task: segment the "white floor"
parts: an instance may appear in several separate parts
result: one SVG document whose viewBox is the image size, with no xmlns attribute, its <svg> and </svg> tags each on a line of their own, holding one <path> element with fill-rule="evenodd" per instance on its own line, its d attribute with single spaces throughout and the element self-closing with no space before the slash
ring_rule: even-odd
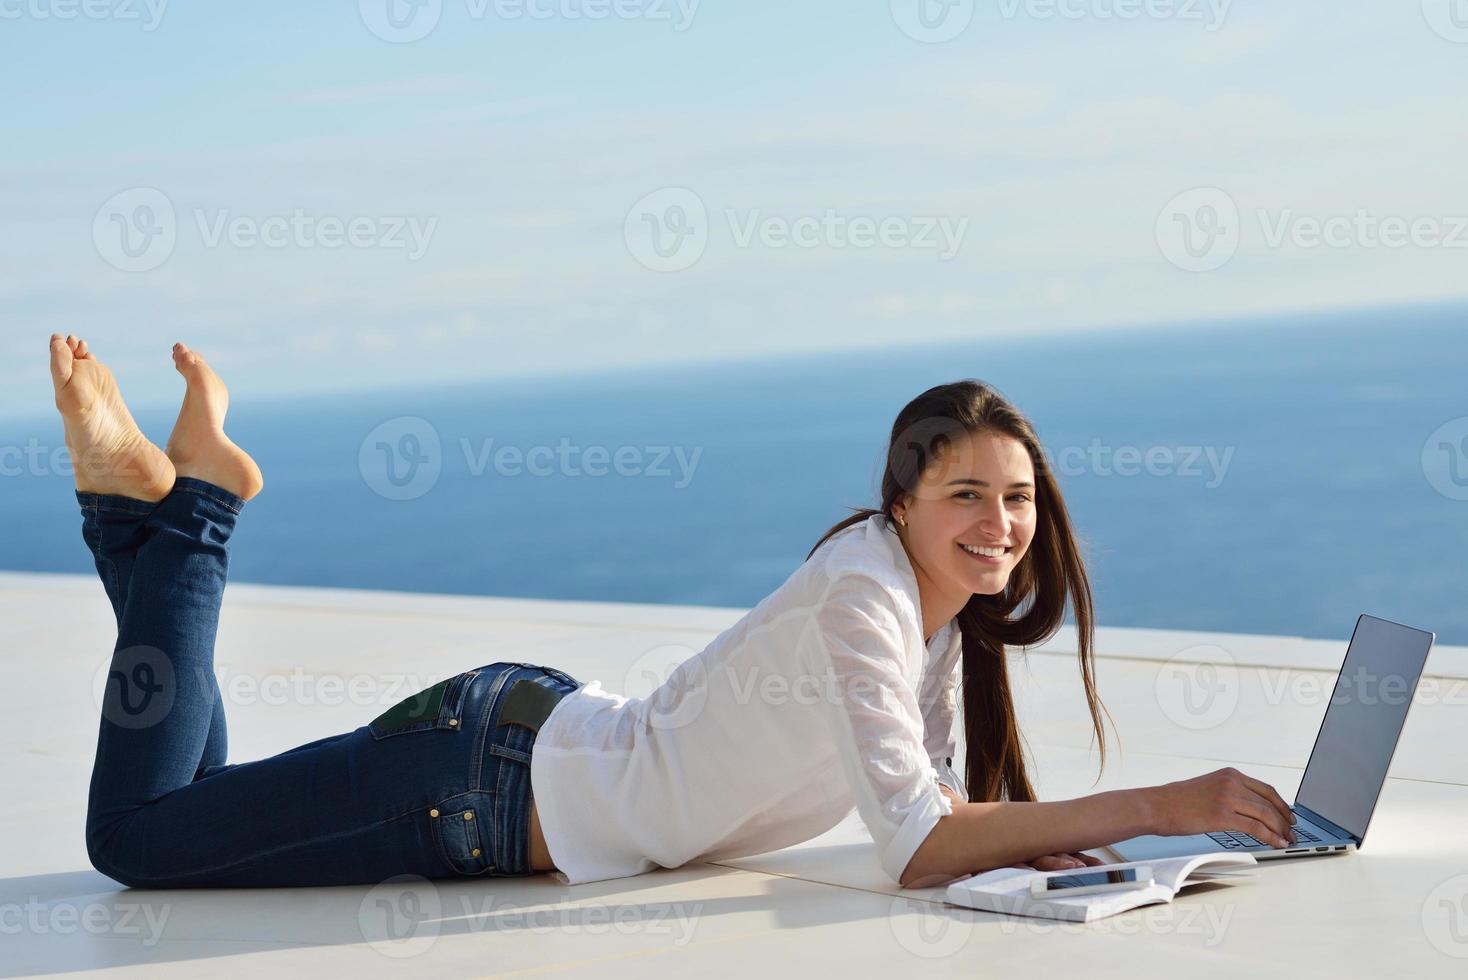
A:
<svg viewBox="0 0 1468 980">
<path fill-rule="evenodd" d="M 944 905 L 941 889 L 901 890 L 885 879 L 856 814 L 826 835 L 782 852 L 567 888 L 549 877 L 436 882 L 411 887 L 140 891 L 124 889 L 89 867 L 81 840 L 98 711 L 94 692 L 114 640 L 110 610 L 95 578 L 0 573 L 11 690 L 1 721 L 0 777 L 0 977 L 100 972 L 141 977 L 512 975 L 553 973 L 590 976 L 993 976 L 1024 970 L 1107 976 L 1234 976 L 1244 971 L 1299 976 L 1463 977 L 1468 973 L 1468 648 L 1435 647 L 1363 851 L 1355 855 L 1263 863 L 1241 884 L 1200 886 L 1170 904 L 1139 909 L 1084 927 L 1005 917 Z M 227 594 L 216 661 L 230 711 L 231 762 L 253 759 L 362 724 L 389 704 L 444 676 L 498 659 L 547 664 L 634 696 L 741 616 L 744 610 L 469 598 L 234 585 Z M 1098 683 L 1122 737 L 1099 783 L 1069 633 L 1015 661 L 1016 694 L 1042 798 L 1067 798 L 1105 789 L 1158 783 L 1232 764 L 1271 783 L 1290 800 L 1312 745 L 1351 624 L 1343 622 L 1340 642 L 1125 629 L 1100 629 Z M 1188 675 L 1210 683 L 1216 697 L 1184 703 Z"/>
</svg>

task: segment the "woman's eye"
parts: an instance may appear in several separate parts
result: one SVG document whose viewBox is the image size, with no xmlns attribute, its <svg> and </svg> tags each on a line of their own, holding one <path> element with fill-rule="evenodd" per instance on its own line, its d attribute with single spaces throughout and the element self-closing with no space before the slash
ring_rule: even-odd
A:
<svg viewBox="0 0 1468 980">
<path fill-rule="evenodd" d="M 1026 501 L 1030 499 L 1029 494 L 1020 493 L 1009 496 L 1008 500 Z M 978 495 L 972 491 L 962 491 L 955 495 L 957 497 L 977 497 Z"/>
</svg>

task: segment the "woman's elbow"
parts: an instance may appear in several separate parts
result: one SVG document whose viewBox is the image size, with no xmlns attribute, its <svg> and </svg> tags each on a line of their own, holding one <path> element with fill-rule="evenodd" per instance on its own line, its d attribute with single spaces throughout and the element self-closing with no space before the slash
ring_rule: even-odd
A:
<svg viewBox="0 0 1468 980">
<path fill-rule="evenodd" d="M 923 841 L 915 851 L 898 879 L 900 888 L 930 887 L 956 877 L 944 867 L 943 857 L 945 853 L 946 824 L 952 820 L 951 814 L 939 818 Z"/>
</svg>

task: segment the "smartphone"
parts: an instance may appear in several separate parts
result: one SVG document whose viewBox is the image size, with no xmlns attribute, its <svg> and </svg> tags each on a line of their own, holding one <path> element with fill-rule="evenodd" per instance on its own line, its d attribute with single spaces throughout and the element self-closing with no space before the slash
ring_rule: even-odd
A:
<svg viewBox="0 0 1468 980">
<path fill-rule="evenodd" d="M 1031 897 L 1063 896 L 1122 891 L 1147 887 L 1154 883 L 1151 866 L 1139 866 L 1131 868 L 1074 872 L 1052 872 L 1031 880 Z"/>
</svg>

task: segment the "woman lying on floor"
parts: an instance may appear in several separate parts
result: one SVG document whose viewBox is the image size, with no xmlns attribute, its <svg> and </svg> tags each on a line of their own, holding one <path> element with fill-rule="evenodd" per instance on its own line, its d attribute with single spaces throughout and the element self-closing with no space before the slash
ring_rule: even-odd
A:
<svg viewBox="0 0 1468 980">
<path fill-rule="evenodd" d="M 227 389 L 201 357 L 180 343 L 172 351 L 187 393 L 165 450 L 147 441 L 129 413 L 110 373 L 76 337 L 54 335 L 50 368 L 75 470 L 83 533 L 118 623 L 90 788 L 85 842 L 95 868 L 132 887 L 281 886 L 377 883 L 394 876 L 519 876 L 548 871 L 568 885 L 777 850 L 819 836 L 857 809 L 889 877 L 908 888 L 1016 863 L 1048 871 L 1101 862 L 1077 852 L 1138 835 L 1236 830 L 1283 847 L 1292 823 L 1289 809 L 1272 787 L 1229 768 L 1175 783 L 1036 802 L 1023 754 L 1006 671 L 1006 647 L 1037 645 L 1058 630 L 1068 601 L 1074 610 L 1089 718 L 1105 763 L 1100 703 L 1094 687 L 1090 587 L 1063 501 L 1031 423 L 997 392 L 965 379 L 924 391 L 901 411 L 892 427 L 879 507 L 862 509 L 830 529 L 785 583 L 678 669 L 648 698 L 629 699 L 536 663 L 498 662 L 464 671 L 392 706 L 365 725 L 254 762 L 227 764 L 225 709 L 213 668 L 213 652 L 235 521 L 264 484 L 258 465 L 224 434 Z M 965 776 L 952 770 L 959 706 L 964 717 Z"/>
</svg>

